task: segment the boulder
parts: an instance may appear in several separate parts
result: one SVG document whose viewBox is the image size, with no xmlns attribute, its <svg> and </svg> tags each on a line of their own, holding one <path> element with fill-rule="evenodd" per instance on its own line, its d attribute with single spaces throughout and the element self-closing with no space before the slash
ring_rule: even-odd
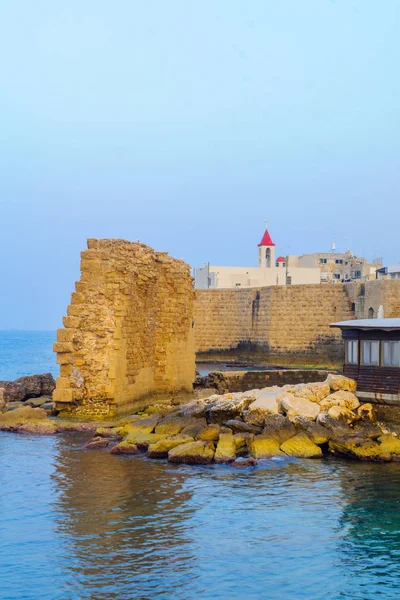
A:
<svg viewBox="0 0 400 600">
<path fill-rule="evenodd" d="M 95 434 L 96 437 L 99 437 L 111 439 L 122 439 L 126 434 L 126 429 L 123 427 L 102 427 L 96 429 Z"/>
<path fill-rule="evenodd" d="M 371 403 L 365 403 L 367 404 L 360 405 L 357 410 L 357 413 L 363 421 L 364 420 L 375 421 L 376 418 L 374 408 Z"/>
<path fill-rule="evenodd" d="M 225 423 L 225 426 L 230 428 L 234 433 L 248 433 L 259 434 L 263 429 L 259 426 L 252 425 L 236 419 L 237 420 L 230 420 Z"/>
<path fill-rule="evenodd" d="M 332 406 L 328 411 L 329 417 L 335 420 L 339 420 L 343 422 L 348 425 L 359 419 L 359 417 L 356 413 L 349 409 L 345 407 L 341 406 Z"/>
<path fill-rule="evenodd" d="M 18 378 L 14 383 L 20 384 L 24 388 L 25 394 L 25 398 L 31 398 L 43 396 L 51 396 L 56 386 L 53 376 L 49 373 L 37 375 L 25 376 Z"/>
<path fill-rule="evenodd" d="M 55 422 L 48 419 L 46 411 L 40 408 L 33 408 L 25 405 L 24 407 L 9 411 L 0 415 L 0 430 L 35 433 L 42 434 L 53 434 L 58 432 L 58 427 Z"/>
<path fill-rule="evenodd" d="M 20 408 L 22 408 L 26 406 L 24 402 L 8 402 L 6 405 L 6 411 L 11 411 Z"/>
<path fill-rule="evenodd" d="M 15 402 L 24 401 L 26 394 L 25 389 L 22 384 L 16 382 L 4 381 L 0 381 L 0 386 L 3 390 L 3 399 L 7 402 Z"/>
<path fill-rule="evenodd" d="M 146 433 L 150 434 L 154 431 L 157 425 L 160 420 L 160 415 L 153 415 L 149 417 L 140 418 L 137 420 L 126 426 L 126 430 L 131 434 L 142 433 Z"/>
<path fill-rule="evenodd" d="M 217 441 L 219 437 L 220 432 L 220 428 L 219 425 L 215 424 L 210 424 L 205 427 L 201 430 L 200 431 L 196 437 L 197 440 L 208 441 Z"/>
<path fill-rule="evenodd" d="M 174 448 L 180 445 L 195 441 L 194 439 L 186 435 L 179 434 L 177 435 L 164 437 L 164 438 L 151 444 L 149 444 L 147 454 L 148 458 L 156 459 L 167 458 L 169 451 Z"/>
<path fill-rule="evenodd" d="M 325 411 L 329 410 L 332 406 L 340 406 L 346 408 L 350 410 L 355 410 L 360 406 L 360 402 L 354 393 L 343 390 L 339 390 L 332 394 L 331 394 L 323 400 L 320 403 L 321 410 Z"/>
<path fill-rule="evenodd" d="M 237 393 L 232 393 L 221 396 L 207 409 L 206 414 L 208 422 L 213 423 L 222 424 L 229 420 L 235 419 L 237 416 L 242 414 L 255 399 L 255 395 L 250 392 L 244 393 L 239 392 Z"/>
<path fill-rule="evenodd" d="M 182 431 L 185 427 L 192 426 L 197 423 L 197 420 L 192 417 L 185 416 L 171 415 L 163 418 L 159 421 L 155 428 L 155 433 L 160 434 L 171 436 L 176 435 Z"/>
<path fill-rule="evenodd" d="M 320 407 L 317 403 L 309 401 L 309 400 L 295 396 L 289 393 L 284 393 L 286 394 L 281 395 L 279 399 L 282 407 L 286 413 L 288 418 L 291 420 L 298 416 L 302 416 L 314 420 L 316 419 L 320 411 Z"/>
<path fill-rule="evenodd" d="M 252 439 L 254 436 L 254 434 L 248 433 L 237 433 L 233 435 L 236 450 L 236 454 L 240 454 L 247 453 L 248 445 L 248 441 Z"/>
<path fill-rule="evenodd" d="M 260 426 L 264 424 L 265 419 L 268 415 L 282 413 L 280 404 L 277 399 L 281 394 L 280 390 L 279 392 L 265 392 L 259 396 L 256 400 L 249 405 L 245 420 L 249 424 Z"/>
<path fill-rule="evenodd" d="M 317 424 L 319 424 L 330 431 L 331 437 L 339 437 L 351 435 L 354 435 L 354 432 L 347 424 L 346 420 L 338 419 L 331 417 L 326 411 L 319 413 L 317 420 Z"/>
<path fill-rule="evenodd" d="M 186 435 L 190 437 L 195 438 L 202 429 L 207 426 L 207 422 L 205 418 L 197 418 L 191 420 L 191 424 L 187 425 L 180 433 Z"/>
<path fill-rule="evenodd" d="M 351 392 L 355 392 L 356 390 L 357 384 L 355 380 L 348 378 L 343 375 L 335 374 L 329 374 L 326 380 L 326 383 L 329 384 L 331 390 L 334 391 L 339 390 L 343 390 Z"/>
<path fill-rule="evenodd" d="M 324 427 L 320 424 L 303 417 L 295 417 L 292 422 L 294 427 L 298 430 L 307 434 L 307 435 L 314 444 L 319 445 L 326 443 L 330 439 L 331 435 L 330 431 Z"/>
<path fill-rule="evenodd" d="M 361 436 L 342 436 L 344 437 L 332 438 L 329 442 L 329 450 L 334 454 L 346 456 L 363 460 L 390 460 L 390 452 L 375 441 Z"/>
<path fill-rule="evenodd" d="M 398 438 L 391 435 L 383 435 L 378 438 L 380 445 L 381 450 L 385 453 L 389 453 L 392 455 L 400 455 L 400 441 Z"/>
<path fill-rule="evenodd" d="M 220 435 L 215 454 L 214 459 L 216 463 L 230 463 L 235 461 L 236 457 L 236 444 L 232 433 L 228 434 L 225 433 Z"/>
<path fill-rule="evenodd" d="M 328 383 L 324 382 L 320 382 L 320 383 L 300 384 L 295 387 L 293 392 L 295 396 L 303 398 L 313 402 L 319 403 L 331 393 L 330 387 Z"/>
<path fill-rule="evenodd" d="M 256 459 L 252 457 L 248 457 L 244 458 L 242 457 L 238 457 L 232 464 L 233 467 L 238 468 L 246 468 L 250 467 L 255 466 L 258 464 Z"/>
<path fill-rule="evenodd" d="M 27 405 L 33 407 L 40 407 L 51 400 L 52 399 L 46 396 L 39 396 L 41 397 L 34 398 L 30 398 L 30 399 L 25 401 L 25 405 Z"/>
<path fill-rule="evenodd" d="M 288 439 L 292 437 L 297 434 L 296 428 L 288 418 L 280 414 L 276 414 L 274 415 L 270 415 L 266 417 L 262 434 L 270 438 L 275 439 L 280 445 Z"/>
<path fill-rule="evenodd" d="M 383 434 L 382 430 L 378 424 L 370 421 L 359 421 L 353 424 L 353 428 L 354 432 L 365 437 L 373 439 L 378 439 Z"/>
<path fill-rule="evenodd" d="M 116 445 L 112 448 L 110 453 L 113 454 L 126 454 L 133 455 L 138 454 L 139 450 L 137 446 L 133 441 L 129 440 L 123 440 L 123 441 Z"/>
<path fill-rule="evenodd" d="M 124 439 L 123 442 L 127 442 L 129 444 L 135 444 L 139 450 L 143 451 L 147 451 L 149 445 L 153 444 L 167 437 L 163 434 L 148 433 L 144 432 L 137 431 L 133 433 L 129 433 Z"/>
<path fill-rule="evenodd" d="M 109 443 L 109 440 L 105 438 L 101 437 L 94 437 L 85 444 L 85 448 L 88 449 L 95 449 L 107 447 Z"/>
<path fill-rule="evenodd" d="M 275 456 L 281 456 L 284 454 L 280 449 L 280 445 L 276 440 L 265 435 L 256 435 L 253 439 L 249 440 L 249 451 L 251 455 L 255 458 L 259 459 L 264 458 L 269 458 Z"/>
<path fill-rule="evenodd" d="M 168 461 L 173 463 L 194 464 L 208 464 L 212 462 L 214 455 L 214 445 L 212 442 L 200 441 L 196 441 L 177 446 L 168 452 Z"/>
<path fill-rule="evenodd" d="M 291 438 L 282 444 L 280 448 L 286 455 L 294 457 L 303 458 L 319 458 L 322 456 L 322 452 L 321 448 L 312 441 L 305 432 L 300 432 L 295 436 Z"/>
</svg>

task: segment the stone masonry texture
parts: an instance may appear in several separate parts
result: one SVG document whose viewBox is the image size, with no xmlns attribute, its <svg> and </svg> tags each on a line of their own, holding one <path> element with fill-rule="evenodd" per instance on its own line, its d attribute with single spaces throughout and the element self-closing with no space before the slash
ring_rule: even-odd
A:
<svg viewBox="0 0 400 600">
<path fill-rule="evenodd" d="M 343 346 L 340 329 L 330 329 L 329 324 L 337 321 L 368 317 L 371 307 L 377 317 L 379 306 L 383 307 L 385 317 L 400 317 L 400 281 L 389 281 L 385 280 L 354 284 L 279 286 L 256 288 L 206 290 L 196 290 L 195 311 L 195 339 L 198 359 L 239 358 L 249 360 L 263 360 L 267 362 L 339 365 L 343 360 Z"/>
<path fill-rule="evenodd" d="M 65 327 L 58 330 L 54 349 L 60 369 L 53 397 L 55 407 L 64 414 L 104 417 L 135 410 L 146 403 L 145 398 L 153 396 L 192 390 L 195 373 L 193 314 L 194 292 L 189 266 L 182 261 L 173 259 L 163 252 L 157 252 L 142 244 L 115 239 L 88 239 L 88 250 L 81 253 L 81 279 L 76 284 L 63 322 Z"/>
</svg>

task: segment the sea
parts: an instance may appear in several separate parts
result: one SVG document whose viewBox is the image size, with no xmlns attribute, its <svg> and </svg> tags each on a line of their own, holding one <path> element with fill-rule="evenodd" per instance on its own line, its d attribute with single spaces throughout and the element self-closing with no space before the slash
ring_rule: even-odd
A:
<svg viewBox="0 0 400 600">
<path fill-rule="evenodd" d="M 0 600 L 73 600 L 231 599 L 290 600 L 362 600 L 395 599 L 400 597 L 400 464 L 363 463 L 335 459 L 301 460 L 280 457 L 259 462 L 258 467 L 240 470 L 227 466 L 184 466 L 138 457 L 113 456 L 106 450 L 84 450 L 87 434 L 69 432 L 55 437 L 0 433 Z M 53 332 L 0 332 L 0 380 L 38 372 L 57 372 L 51 350 Z"/>
</svg>

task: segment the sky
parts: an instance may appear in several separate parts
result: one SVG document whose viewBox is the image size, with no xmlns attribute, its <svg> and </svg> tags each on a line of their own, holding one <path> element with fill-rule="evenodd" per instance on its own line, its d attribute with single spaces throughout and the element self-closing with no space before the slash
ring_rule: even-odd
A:
<svg viewBox="0 0 400 600">
<path fill-rule="evenodd" d="M 75 281 L 79 279 L 79 259 L 88 237 L 117 237 L 145 243 L 198 267 L 206 261 L 220 265 L 257 266 L 257 245 L 263 235 L 265 218 L 279 254 L 298 254 L 328 250 L 334 241 L 339 252 L 348 249 L 369 259 L 382 256 L 385 264 L 399 262 L 400 63 L 399 0 L 200 0 L 34 0 L 0 2 L 0 329 L 53 329 L 60 327 Z"/>
</svg>

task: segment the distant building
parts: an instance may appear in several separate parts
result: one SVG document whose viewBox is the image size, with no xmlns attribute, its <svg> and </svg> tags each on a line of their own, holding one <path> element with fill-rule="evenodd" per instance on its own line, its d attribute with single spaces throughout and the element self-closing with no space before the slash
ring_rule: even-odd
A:
<svg viewBox="0 0 400 600">
<path fill-rule="evenodd" d="M 334 243 L 331 252 L 304 254 L 300 256 L 294 255 L 282 255 L 275 258 L 275 244 L 272 240 L 266 224 L 266 230 L 258 246 L 258 267 L 250 267 L 214 266 L 207 262 L 200 268 L 195 269 L 195 285 L 196 289 L 213 288 L 225 288 L 256 287 L 276 285 L 331 283 L 372 280 L 376 278 L 377 271 L 381 272 L 382 262 L 380 258 L 369 264 L 365 258 L 359 258 L 348 250 L 344 253 L 336 253 Z"/>
<path fill-rule="evenodd" d="M 377 259 L 369 264 L 365 258 L 359 258 L 348 250 L 344 253 L 338 253 L 334 252 L 305 254 L 298 257 L 298 262 L 299 266 L 304 267 L 318 266 L 321 274 L 320 283 L 329 283 L 372 280 L 376 278 L 376 271 L 382 267 L 381 259 Z"/>
<path fill-rule="evenodd" d="M 213 288 L 225 288 L 256 287 L 277 285 L 320 284 L 320 269 L 313 265 L 309 267 L 299 266 L 295 259 L 292 265 L 292 258 L 297 259 L 298 257 L 280 256 L 275 260 L 275 247 L 267 228 L 258 247 L 258 267 L 244 267 L 216 266 L 206 263 L 200 268 L 195 269 L 195 285 L 196 289 Z"/>
<path fill-rule="evenodd" d="M 377 269 L 376 274 L 376 278 L 379 279 L 400 279 L 400 264 L 396 264 L 398 265 L 391 265 Z"/>
</svg>

